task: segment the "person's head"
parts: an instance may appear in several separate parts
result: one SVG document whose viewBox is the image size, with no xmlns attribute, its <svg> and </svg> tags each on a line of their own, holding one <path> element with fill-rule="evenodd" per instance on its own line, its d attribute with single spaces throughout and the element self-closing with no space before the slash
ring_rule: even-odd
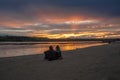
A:
<svg viewBox="0 0 120 80">
<path fill-rule="evenodd" d="M 53 46 L 49 46 L 49 50 L 53 50 Z"/>
<path fill-rule="evenodd" d="M 57 50 L 60 49 L 59 45 L 57 45 L 56 48 Z"/>
</svg>

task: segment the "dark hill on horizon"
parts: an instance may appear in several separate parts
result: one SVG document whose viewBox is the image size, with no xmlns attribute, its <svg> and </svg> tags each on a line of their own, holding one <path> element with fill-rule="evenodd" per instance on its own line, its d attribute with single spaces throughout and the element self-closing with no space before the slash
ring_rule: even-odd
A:
<svg viewBox="0 0 120 80">
<path fill-rule="evenodd" d="M 107 39 L 103 38 L 99 38 L 98 39 L 96 38 L 97 39 L 93 38 L 89 39 L 91 38 L 87 39 L 82 39 L 84 38 L 80 39 L 82 38 L 78 39 L 74 38 L 75 39 L 66 38 L 68 39 L 52 39 L 40 37 L 41 38 L 36 37 L 32 37 L 20 36 L 0 36 L 0 42 L 36 42 L 45 41 L 43 42 L 48 41 L 55 41 L 53 42 L 62 41 L 99 41 L 111 43 L 111 42 L 120 41 L 120 38 L 111 38 Z"/>
</svg>

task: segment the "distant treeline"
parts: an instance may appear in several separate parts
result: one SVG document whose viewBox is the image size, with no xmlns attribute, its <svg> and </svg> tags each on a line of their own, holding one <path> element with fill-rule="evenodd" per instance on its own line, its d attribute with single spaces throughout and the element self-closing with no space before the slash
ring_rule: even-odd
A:
<svg viewBox="0 0 120 80">
<path fill-rule="evenodd" d="M 32 37 L 20 36 L 0 36 L 0 42 L 9 42 L 7 41 L 14 42 L 23 42 L 36 41 L 41 41 L 48 40 L 48 38 L 40 38 Z"/>
<path fill-rule="evenodd" d="M 45 38 L 41 37 L 41 38 L 36 37 L 32 37 L 20 36 L 0 36 L 0 42 L 32 42 L 30 41 L 36 42 L 45 41 L 43 42 L 48 41 L 55 41 L 53 42 L 62 41 L 98 41 L 111 43 L 112 42 L 120 41 L 120 38 L 108 39 L 103 39 L 105 38 L 99 39 L 92 39 L 94 38 L 90 39 L 69 39 L 71 38 L 63 39 L 53 39 Z"/>
</svg>

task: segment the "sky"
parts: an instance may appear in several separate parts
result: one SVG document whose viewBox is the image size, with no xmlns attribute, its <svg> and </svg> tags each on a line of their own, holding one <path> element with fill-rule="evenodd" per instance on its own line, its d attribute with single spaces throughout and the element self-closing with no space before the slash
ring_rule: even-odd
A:
<svg viewBox="0 0 120 80">
<path fill-rule="evenodd" d="M 4 35 L 23 36 L 41 37 L 56 38 L 120 38 L 120 0 L 0 0 L 0 35 Z"/>
</svg>

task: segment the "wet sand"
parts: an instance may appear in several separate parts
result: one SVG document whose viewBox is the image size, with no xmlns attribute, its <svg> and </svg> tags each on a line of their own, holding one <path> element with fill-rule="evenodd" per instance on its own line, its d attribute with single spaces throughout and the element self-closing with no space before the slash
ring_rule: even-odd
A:
<svg viewBox="0 0 120 80">
<path fill-rule="evenodd" d="M 50 61 L 43 60 L 44 55 L 40 54 L 41 55 L 20 56 L 18 57 L 4 58 L 0 58 L 0 80 L 120 80 L 120 43 L 113 43 L 107 45 L 97 46 L 81 49 L 77 49 L 72 51 L 68 51 L 62 52 L 64 54 L 62 54 L 64 59 L 60 60 Z"/>
</svg>

